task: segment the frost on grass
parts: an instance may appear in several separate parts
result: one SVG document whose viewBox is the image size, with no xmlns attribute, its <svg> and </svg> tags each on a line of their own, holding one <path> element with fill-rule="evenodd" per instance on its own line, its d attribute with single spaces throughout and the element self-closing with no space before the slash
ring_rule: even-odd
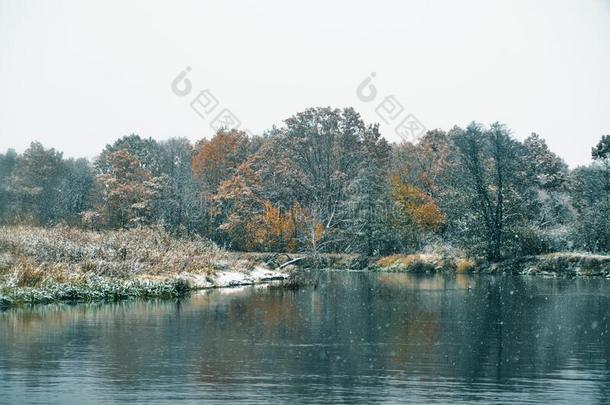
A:
<svg viewBox="0 0 610 405">
<path fill-rule="evenodd" d="M 94 232 L 59 226 L 52 228 L 14 226 L 0 228 L 0 296 L 4 301 L 33 302 L 50 302 L 60 300 L 86 301 L 90 300 L 156 296 L 178 296 L 193 288 L 204 288 L 251 284 L 284 277 L 283 273 L 274 271 L 247 261 L 235 259 L 209 240 L 200 237 L 174 238 L 161 228 L 143 228 L 124 230 Z"/>
</svg>

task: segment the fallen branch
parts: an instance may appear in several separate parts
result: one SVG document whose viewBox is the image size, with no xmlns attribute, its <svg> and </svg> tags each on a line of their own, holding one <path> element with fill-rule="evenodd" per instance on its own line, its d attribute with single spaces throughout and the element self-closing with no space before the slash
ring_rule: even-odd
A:
<svg viewBox="0 0 610 405">
<path fill-rule="evenodd" d="M 297 262 L 306 258 L 307 257 L 300 257 L 288 261 L 278 267 L 278 270 L 280 270 L 285 267 L 289 265 Z"/>
</svg>

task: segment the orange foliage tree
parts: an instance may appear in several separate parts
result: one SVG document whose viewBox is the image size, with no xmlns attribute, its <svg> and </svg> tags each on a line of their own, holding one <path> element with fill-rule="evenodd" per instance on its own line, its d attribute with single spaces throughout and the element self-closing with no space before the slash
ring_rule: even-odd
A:
<svg viewBox="0 0 610 405">
<path fill-rule="evenodd" d="M 298 249 L 298 239 L 302 225 L 300 221 L 301 211 L 300 205 L 296 203 L 288 210 L 284 212 L 279 208 L 274 206 L 268 200 L 264 204 L 264 211 L 255 219 L 259 224 L 256 234 L 256 239 L 258 243 L 257 250 L 285 251 L 294 252 Z"/>
<path fill-rule="evenodd" d="M 142 169 L 138 158 L 123 150 L 119 150 L 109 154 L 107 158 L 109 169 L 108 173 L 98 176 L 98 180 L 102 187 L 102 198 L 104 203 L 101 207 L 106 207 L 105 217 L 109 220 L 111 226 L 122 227 L 131 224 L 141 223 L 146 219 L 151 209 L 151 202 L 154 195 L 154 180 L 148 171 Z"/>
<path fill-rule="evenodd" d="M 398 175 L 393 175 L 391 183 L 392 185 L 391 196 L 399 211 L 399 218 L 394 225 L 400 228 L 404 236 L 418 243 L 422 233 L 433 232 L 439 230 L 444 224 L 445 217 L 436 203 L 433 198 L 416 187 L 401 180 Z"/>
<path fill-rule="evenodd" d="M 222 182 L 232 177 L 236 172 L 238 167 L 245 159 L 248 138 L 244 133 L 236 130 L 226 131 L 221 130 L 210 140 L 204 140 L 199 143 L 199 147 L 192 160 L 192 167 L 194 178 L 200 181 L 204 187 L 205 191 L 215 193 Z"/>
<path fill-rule="evenodd" d="M 299 220 L 301 210 L 297 203 L 291 209 L 283 211 L 261 196 L 260 178 L 258 174 L 245 162 L 238 169 L 238 173 L 232 178 L 222 182 L 216 195 L 217 209 L 216 215 L 220 222 L 219 228 L 224 234 L 231 247 L 242 250 L 267 251 L 288 251 L 293 252 L 297 250 L 298 231 L 301 227 Z"/>
</svg>

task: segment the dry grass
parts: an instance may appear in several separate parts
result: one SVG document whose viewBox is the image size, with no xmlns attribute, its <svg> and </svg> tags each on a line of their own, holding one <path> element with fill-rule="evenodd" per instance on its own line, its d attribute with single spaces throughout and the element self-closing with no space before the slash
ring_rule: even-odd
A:
<svg viewBox="0 0 610 405">
<path fill-rule="evenodd" d="M 392 271 L 427 272 L 454 271 L 461 273 L 472 271 L 475 269 L 476 265 L 473 260 L 465 258 L 459 258 L 447 257 L 434 254 L 411 254 L 409 255 L 394 255 L 381 258 L 375 264 L 376 268 Z"/>
<path fill-rule="evenodd" d="M 382 258 L 378 260 L 375 264 L 379 267 L 384 268 L 390 267 L 396 263 L 399 260 L 405 256 L 402 255 L 393 255 L 389 256 L 383 257 Z"/>
<path fill-rule="evenodd" d="M 47 280 L 61 282 L 85 274 L 92 274 L 112 277 L 127 278 L 137 275 L 169 275 L 184 272 L 196 274 L 212 274 L 216 269 L 228 267 L 227 254 L 210 241 L 199 237 L 177 239 L 173 238 L 161 228 L 144 228 L 127 230 L 94 232 L 65 227 L 43 228 L 24 226 L 0 227 L 0 275 L 11 280 L 11 284 L 19 286 L 36 286 Z"/>
<path fill-rule="evenodd" d="M 380 267 L 402 266 L 406 267 L 410 267 L 417 263 L 428 262 L 437 259 L 431 255 L 419 254 L 410 254 L 408 255 L 393 255 L 381 258 L 375 263 Z"/>
<path fill-rule="evenodd" d="M 444 261 L 436 256 L 424 254 L 411 254 L 409 255 L 394 255 L 381 258 L 375 263 L 377 267 L 385 269 L 400 271 L 427 272 L 432 271 L 438 271 L 444 267 Z"/>
<path fill-rule="evenodd" d="M 14 276 L 15 280 L 14 284 L 19 287 L 33 287 L 41 284 L 45 277 L 45 274 L 42 268 L 36 266 L 31 263 L 21 259 L 16 267 Z"/>
<path fill-rule="evenodd" d="M 474 261 L 470 259 L 464 258 L 460 258 L 455 261 L 455 271 L 458 273 L 463 273 L 470 272 L 474 270 L 476 265 Z"/>
<path fill-rule="evenodd" d="M 274 277 L 284 278 L 286 273 L 267 273 L 268 268 L 260 261 L 229 254 L 210 241 L 201 237 L 173 238 L 161 228 L 143 228 L 124 230 L 94 232 L 60 226 L 52 228 L 44 228 L 28 226 L 0 226 L 0 308 L 27 303 L 44 303 L 66 301 L 74 302 L 157 297 L 179 297 L 193 289 L 230 286 L 242 283 L 258 283 Z"/>
</svg>

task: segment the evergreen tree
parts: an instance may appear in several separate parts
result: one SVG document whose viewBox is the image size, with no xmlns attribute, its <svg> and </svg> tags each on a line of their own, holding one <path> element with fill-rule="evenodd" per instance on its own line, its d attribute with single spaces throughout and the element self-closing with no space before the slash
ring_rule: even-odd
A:
<svg viewBox="0 0 610 405">
<path fill-rule="evenodd" d="M 62 164 L 62 153 L 52 149 L 46 149 L 38 142 L 32 142 L 29 147 L 18 159 L 9 181 L 10 190 L 14 195 L 19 206 L 21 214 L 25 219 L 45 224 L 50 224 L 60 219 L 61 184 Z"/>
<path fill-rule="evenodd" d="M 349 250 L 372 256 L 387 252 L 391 249 L 392 241 L 392 236 L 388 221 L 392 206 L 389 195 L 390 190 L 387 177 L 378 160 L 369 158 L 364 163 L 358 174 L 348 187 L 348 197 L 343 206 L 342 214 L 345 218 L 345 227 L 346 243 Z"/>
<path fill-rule="evenodd" d="M 14 149 L 9 149 L 6 154 L 0 154 L 0 221 L 6 221 L 13 217 L 18 207 L 17 207 L 14 196 L 10 188 L 9 181 L 16 165 L 18 156 Z"/>
</svg>

